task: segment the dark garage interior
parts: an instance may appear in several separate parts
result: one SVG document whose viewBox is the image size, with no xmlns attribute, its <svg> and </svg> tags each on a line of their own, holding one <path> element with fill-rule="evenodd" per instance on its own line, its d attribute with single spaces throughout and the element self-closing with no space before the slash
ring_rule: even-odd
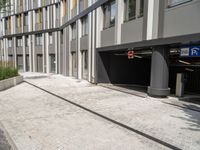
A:
<svg viewBox="0 0 200 150">
<path fill-rule="evenodd" d="M 200 94 L 200 60 L 197 56 L 197 58 L 182 58 L 178 56 L 180 55 L 173 55 L 175 56 L 170 56 L 170 69 L 169 82 L 169 86 L 171 89 L 171 93 L 175 94 L 176 83 L 176 79 L 177 73 L 183 73 L 184 75 L 184 90 L 186 94 Z"/>
<path fill-rule="evenodd" d="M 150 75 L 151 61 L 151 57 L 150 52 L 146 51 L 141 51 L 135 52 L 135 57 L 132 59 L 128 59 L 127 51 L 118 51 L 116 52 L 101 52 L 99 53 L 98 66 L 98 83 L 102 83 L 121 84 L 132 85 L 149 86 L 150 82 Z"/>
</svg>

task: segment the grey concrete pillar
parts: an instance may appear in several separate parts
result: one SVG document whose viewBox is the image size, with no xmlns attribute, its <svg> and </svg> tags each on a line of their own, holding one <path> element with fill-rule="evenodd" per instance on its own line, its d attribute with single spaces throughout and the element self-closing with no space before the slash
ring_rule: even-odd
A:
<svg viewBox="0 0 200 150">
<path fill-rule="evenodd" d="M 153 48 L 152 58 L 151 67 L 151 80 L 150 85 L 148 88 L 148 93 L 150 96 L 157 97 L 165 97 L 169 95 L 170 93 L 170 89 L 168 88 L 169 72 L 168 62 L 169 56 L 169 50 L 165 47 L 157 47 Z"/>
</svg>

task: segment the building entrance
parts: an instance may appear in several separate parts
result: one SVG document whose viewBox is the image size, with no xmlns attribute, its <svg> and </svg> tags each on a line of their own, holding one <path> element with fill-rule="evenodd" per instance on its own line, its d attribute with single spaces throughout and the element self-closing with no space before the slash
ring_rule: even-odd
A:
<svg viewBox="0 0 200 150">
<path fill-rule="evenodd" d="M 184 87 L 184 93 L 187 94 L 200 94 L 200 79 L 199 81 L 200 73 L 200 58 L 196 57 L 195 58 L 189 57 L 180 57 L 179 53 L 175 54 L 177 55 L 170 55 L 170 74 L 169 79 L 170 77 L 169 84 L 169 85 L 171 89 L 171 93 L 175 94 L 175 91 L 177 83 L 177 75 L 178 73 L 182 73 L 184 77 L 183 79 Z"/>
</svg>

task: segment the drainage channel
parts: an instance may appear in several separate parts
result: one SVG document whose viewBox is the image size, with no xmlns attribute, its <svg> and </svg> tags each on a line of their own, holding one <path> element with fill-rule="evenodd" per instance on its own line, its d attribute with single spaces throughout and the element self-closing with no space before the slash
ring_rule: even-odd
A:
<svg viewBox="0 0 200 150">
<path fill-rule="evenodd" d="M 129 126 L 112 119 L 105 116 L 90 109 L 83 106 L 79 104 L 69 100 L 63 97 L 49 91 L 42 88 L 31 83 L 27 81 L 23 81 L 26 83 L 32 86 L 45 92 L 58 98 L 71 104 L 84 110 L 93 114 L 106 120 L 119 126 L 135 133 L 142 136 L 159 144 L 171 149 L 176 150 L 181 150 L 181 148 L 179 148 L 171 144 L 161 140 L 157 138 L 143 132 L 133 128 Z"/>
</svg>

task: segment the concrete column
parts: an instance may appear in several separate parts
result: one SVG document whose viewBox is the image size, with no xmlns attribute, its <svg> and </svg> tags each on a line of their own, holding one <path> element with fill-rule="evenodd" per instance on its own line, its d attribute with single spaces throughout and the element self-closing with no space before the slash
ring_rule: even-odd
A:
<svg viewBox="0 0 200 150">
<path fill-rule="evenodd" d="M 42 44 L 43 42 L 42 46 L 43 60 L 43 72 L 46 73 L 46 59 L 45 55 L 46 57 L 45 44 L 46 44 L 45 39 L 45 33 L 43 33 L 42 36 Z"/>
<path fill-rule="evenodd" d="M 68 59 L 69 57 L 68 63 L 69 61 L 69 67 L 68 65 L 69 69 L 69 76 L 72 76 L 72 61 L 71 48 L 72 32 L 72 30 L 71 26 L 66 27 L 70 30 L 68 30 L 69 36 L 69 42 L 68 40 L 69 44 L 68 57 L 69 55 Z"/>
<path fill-rule="evenodd" d="M 57 49 L 58 47 L 57 52 L 57 61 L 56 61 L 58 65 L 58 74 L 61 74 L 61 54 L 60 56 L 61 52 L 61 33 L 59 30 L 57 33 L 57 42 L 58 40 L 57 45 Z"/>
<path fill-rule="evenodd" d="M 67 36 L 66 33 L 67 35 L 66 31 L 67 33 L 66 28 L 64 28 L 63 31 L 63 70 L 64 68 L 63 73 L 66 77 L 67 73 L 66 69 L 67 67 L 67 60 L 66 62 L 67 56 L 67 45 L 66 47 L 67 42 L 66 44 L 67 40 L 66 42 L 67 37 L 65 36 Z"/>
<path fill-rule="evenodd" d="M 56 69 L 56 74 L 60 73 L 57 71 L 59 71 L 58 64 L 59 64 L 58 59 L 58 33 L 56 30 L 55 35 L 55 57 L 56 65 L 55 69 L 56 67 L 55 71 Z"/>
<path fill-rule="evenodd" d="M 23 49 L 23 71 L 26 72 L 26 51 L 25 40 L 25 36 L 22 36 L 22 39 L 23 43 L 22 41 L 23 47 L 22 46 Z"/>
<path fill-rule="evenodd" d="M 169 95 L 170 93 L 170 89 L 168 88 L 169 72 L 168 62 L 169 56 L 169 50 L 165 47 L 157 47 L 153 48 L 152 58 L 151 67 L 151 78 L 150 87 L 148 87 L 148 93 L 150 96 L 159 97 L 165 97 Z"/>
<path fill-rule="evenodd" d="M 32 40 L 32 35 L 29 35 L 29 41 L 28 39 L 29 45 L 29 66 L 30 68 L 29 69 L 31 73 L 33 70 L 32 64 L 33 66 L 32 61 L 32 56 L 33 58 L 32 51 L 32 43 L 33 45 Z"/>
<path fill-rule="evenodd" d="M 37 64 L 36 58 L 37 60 L 35 50 L 35 35 L 32 35 L 32 71 L 35 72 L 37 71 L 36 62 Z"/>
<path fill-rule="evenodd" d="M 123 22 L 124 12 L 125 11 L 121 11 L 124 9 L 124 1 L 122 0 L 116 0 L 116 15 L 115 20 L 116 18 L 115 23 L 115 44 L 120 44 L 121 42 L 121 26 Z"/>
<path fill-rule="evenodd" d="M 89 28 L 88 32 L 89 30 L 88 35 L 88 81 L 91 82 L 91 62 L 92 58 L 91 60 L 92 55 L 91 57 L 92 45 L 92 17 L 90 12 L 88 15 L 88 30 Z"/>
<path fill-rule="evenodd" d="M 46 72 L 49 73 L 50 73 L 50 67 L 49 54 L 49 34 L 47 33 L 45 33 L 46 37 L 45 35 L 46 39 L 45 45 L 46 59 Z M 53 37 L 53 34 L 52 35 Z"/>
<path fill-rule="evenodd" d="M 148 10 L 147 17 L 147 40 L 155 39 L 161 36 L 163 31 L 162 29 L 163 29 L 164 14 L 165 2 L 164 0 L 148 0 L 148 8 L 147 12 Z"/>
<path fill-rule="evenodd" d="M 16 37 L 13 37 L 13 46 L 14 44 L 13 51 L 14 65 L 17 69 L 17 44 Z M 5 55 L 5 54 L 4 53 L 4 55 Z"/>
<path fill-rule="evenodd" d="M 78 72 L 77 76 L 79 80 L 80 79 L 82 78 L 82 55 L 80 49 L 80 45 L 81 31 L 82 33 L 81 28 L 81 21 L 80 18 L 77 22 L 77 74 Z"/>
</svg>

